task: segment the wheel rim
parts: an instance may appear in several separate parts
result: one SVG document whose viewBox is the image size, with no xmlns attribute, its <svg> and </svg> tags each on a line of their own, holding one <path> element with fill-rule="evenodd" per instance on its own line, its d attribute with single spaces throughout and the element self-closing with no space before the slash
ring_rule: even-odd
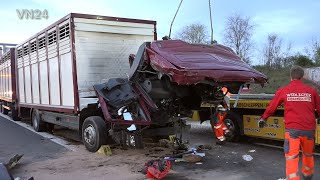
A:
<svg viewBox="0 0 320 180">
<path fill-rule="evenodd" d="M 85 142 L 91 146 L 93 146 L 95 144 L 96 140 L 96 133 L 95 128 L 91 125 L 89 125 L 86 129 L 85 127 L 84 134 L 84 138 Z"/>
<path fill-rule="evenodd" d="M 235 125 L 231 119 L 225 119 L 224 122 L 227 128 L 231 133 L 233 135 L 234 135 Z"/>
<path fill-rule="evenodd" d="M 33 125 L 34 129 L 37 129 L 38 125 L 38 122 L 36 116 L 34 116 L 33 119 Z"/>
</svg>

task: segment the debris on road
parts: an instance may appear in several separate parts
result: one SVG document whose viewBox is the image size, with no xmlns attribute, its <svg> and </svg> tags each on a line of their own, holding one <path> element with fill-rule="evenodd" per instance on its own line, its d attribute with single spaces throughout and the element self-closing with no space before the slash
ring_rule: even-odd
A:
<svg viewBox="0 0 320 180">
<path fill-rule="evenodd" d="M 23 154 L 21 155 L 17 154 L 9 160 L 8 163 L 0 163 L 0 180 L 20 180 L 20 178 L 19 177 L 13 178 L 13 177 L 9 170 L 13 169 L 18 163 L 21 158 L 22 158 Z M 33 177 L 31 177 L 27 180 L 33 180 Z"/>
<path fill-rule="evenodd" d="M 202 159 L 202 157 L 198 155 L 194 154 L 184 154 L 182 158 L 186 161 L 189 162 L 193 163 L 200 162 Z"/>
<path fill-rule="evenodd" d="M 249 150 L 248 152 L 252 153 L 256 152 L 256 150 Z"/>
<path fill-rule="evenodd" d="M 23 154 L 21 155 L 17 154 L 9 160 L 8 163 L 5 164 L 6 168 L 9 170 L 16 166 L 19 160 L 22 158 Z"/>
<path fill-rule="evenodd" d="M 199 145 L 197 148 L 197 150 L 203 150 L 203 151 L 207 150 L 211 150 L 212 148 L 213 147 L 209 144 L 205 144 L 203 145 Z"/>
<path fill-rule="evenodd" d="M 167 139 L 160 139 L 159 142 L 160 147 L 169 148 L 175 147 L 174 146 L 174 142 L 171 141 Z"/>
<path fill-rule="evenodd" d="M 254 158 L 250 155 L 246 155 L 248 154 L 242 156 L 243 158 L 243 160 L 248 161 L 254 160 L 252 159 Z"/>
<path fill-rule="evenodd" d="M 152 178 L 161 179 L 165 177 L 169 172 L 171 167 L 171 164 L 169 160 L 161 159 L 157 160 L 152 160 L 148 161 L 145 165 L 144 171 L 146 175 L 147 178 Z"/>
</svg>

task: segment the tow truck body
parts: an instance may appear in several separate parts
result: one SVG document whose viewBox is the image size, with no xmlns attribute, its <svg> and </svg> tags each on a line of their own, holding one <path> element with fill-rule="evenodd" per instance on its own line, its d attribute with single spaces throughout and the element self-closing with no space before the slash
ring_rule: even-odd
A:
<svg viewBox="0 0 320 180">
<path fill-rule="evenodd" d="M 267 121 L 267 126 L 264 128 L 258 128 L 258 121 L 265 110 L 268 106 L 271 100 L 274 96 L 274 94 L 239 94 L 241 95 L 232 94 L 230 98 L 230 110 L 228 114 L 227 122 L 231 122 L 233 127 L 235 128 L 234 132 L 234 136 L 245 135 L 245 136 L 256 137 L 267 139 L 280 140 L 284 140 L 284 134 L 285 130 L 284 125 L 284 105 L 282 104 L 279 106 L 273 116 L 269 117 Z M 319 77 L 320 67 L 314 68 L 305 68 L 305 74 L 304 79 L 311 83 L 319 89 L 320 75 Z M 316 125 L 316 144 L 320 145 L 320 119 L 317 118 L 315 121 Z M 208 111 L 208 108 L 212 107 L 213 109 L 214 105 L 209 103 L 202 103 L 201 107 Z"/>
</svg>

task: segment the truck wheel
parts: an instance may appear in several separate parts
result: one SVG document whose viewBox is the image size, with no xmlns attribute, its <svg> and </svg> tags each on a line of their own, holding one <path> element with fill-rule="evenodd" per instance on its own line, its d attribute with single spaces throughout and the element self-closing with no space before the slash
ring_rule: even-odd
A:
<svg viewBox="0 0 320 180">
<path fill-rule="evenodd" d="M 224 121 L 224 122 L 227 127 L 229 131 L 229 132 L 230 133 L 226 134 L 226 137 L 227 141 L 238 141 L 240 134 L 240 130 L 239 125 L 237 121 L 237 116 L 231 113 L 228 113 Z"/>
<path fill-rule="evenodd" d="M 38 109 L 37 111 L 36 109 L 32 111 L 32 123 L 33 127 L 36 132 L 41 132 L 46 130 L 46 126 L 45 122 L 41 121 L 40 115 Z"/>
<path fill-rule="evenodd" d="M 96 152 L 101 146 L 102 145 L 106 143 L 107 135 L 107 127 L 103 119 L 99 116 L 91 116 L 87 118 L 86 118 L 83 124 L 82 129 L 82 140 L 87 150 L 91 152 Z"/>
</svg>

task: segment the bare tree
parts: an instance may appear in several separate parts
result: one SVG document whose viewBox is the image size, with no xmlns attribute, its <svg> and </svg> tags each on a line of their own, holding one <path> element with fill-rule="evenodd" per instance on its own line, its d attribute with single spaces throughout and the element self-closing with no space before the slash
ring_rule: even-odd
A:
<svg viewBox="0 0 320 180">
<path fill-rule="evenodd" d="M 307 54 L 314 62 L 315 63 L 319 65 L 320 63 L 320 41 L 316 40 L 318 39 L 313 38 L 310 44 L 310 46 L 305 48 L 305 50 Z"/>
<path fill-rule="evenodd" d="M 251 39 L 253 34 L 254 26 L 249 17 L 244 17 L 238 14 L 235 14 L 227 18 L 227 20 L 225 24 L 224 37 L 224 41 L 227 46 L 231 47 L 242 60 L 249 64 L 250 64 L 251 50 L 253 44 Z"/>
<path fill-rule="evenodd" d="M 176 38 L 176 39 L 180 39 L 187 42 L 191 43 L 200 44 L 207 44 L 209 41 L 208 37 L 208 33 L 205 25 L 198 23 L 194 23 L 184 27 L 177 33 Z"/>
<path fill-rule="evenodd" d="M 265 64 L 269 67 L 280 67 L 281 65 L 281 55 L 282 41 L 277 34 L 269 34 L 267 38 L 267 44 L 266 42 L 263 52 L 264 50 L 264 58 Z"/>
</svg>

